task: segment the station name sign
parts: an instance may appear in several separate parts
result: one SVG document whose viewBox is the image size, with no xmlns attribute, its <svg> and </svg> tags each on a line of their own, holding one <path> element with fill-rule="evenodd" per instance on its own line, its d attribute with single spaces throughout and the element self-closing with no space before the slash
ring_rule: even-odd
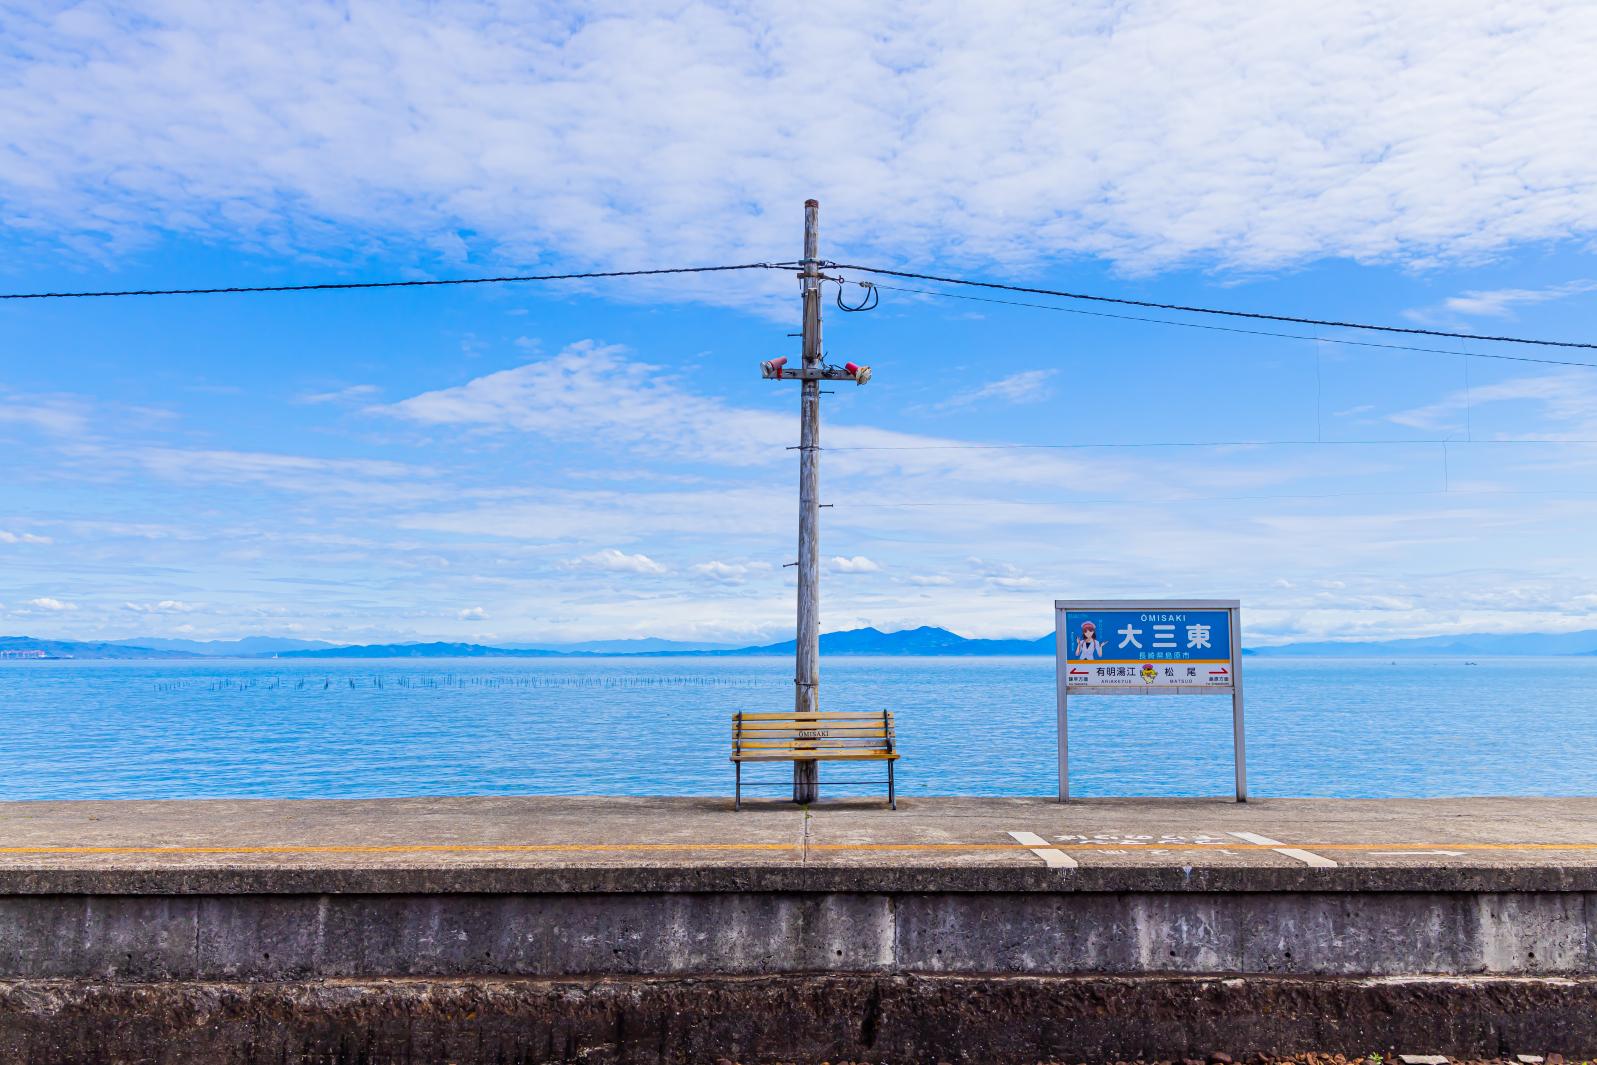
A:
<svg viewBox="0 0 1597 1065">
<path fill-rule="evenodd" d="M 1057 606 L 1058 650 L 1067 687 L 1071 690 L 1229 689 L 1234 685 L 1237 672 L 1235 630 L 1236 610 L 1229 606 L 1171 604 L 1130 607 L 1114 604 L 1060 602 Z"/>
<path fill-rule="evenodd" d="M 1236 801 L 1246 802 L 1247 794 L 1239 600 L 1060 600 L 1055 602 L 1059 801 L 1069 801 L 1068 707 L 1075 696 L 1144 694 L 1159 695 L 1198 694 L 1229 695 L 1232 707 Z"/>
</svg>

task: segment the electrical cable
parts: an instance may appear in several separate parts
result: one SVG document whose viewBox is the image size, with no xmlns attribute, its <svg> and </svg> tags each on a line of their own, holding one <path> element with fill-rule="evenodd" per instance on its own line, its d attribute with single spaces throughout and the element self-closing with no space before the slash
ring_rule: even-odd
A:
<svg viewBox="0 0 1597 1065">
<path fill-rule="evenodd" d="M 476 278 L 367 282 L 325 283 L 269 286 L 241 286 L 177 289 L 20 293 L 0 294 L 0 300 L 27 300 L 48 299 L 266 293 L 449 286 L 691 274 L 778 268 L 776 264 L 762 262 L 732 265 L 649 269 L 538 275 L 517 275 Z"/>
<path fill-rule="evenodd" d="M 844 302 L 843 294 L 844 283 L 840 278 L 836 295 L 836 306 L 842 311 L 849 313 L 855 313 L 873 310 L 879 305 L 880 296 L 876 286 L 870 282 L 848 282 L 860 285 L 865 291 L 859 304 L 851 306 Z"/>
<path fill-rule="evenodd" d="M 792 262 L 759 262 L 730 265 L 647 269 L 424 280 L 325 283 L 261 286 L 220 286 L 196 288 L 0 293 L 0 301 L 160 296 L 280 293 L 453 286 L 674 275 L 768 269 L 788 269 L 800 264 Z M 828 261 L 826 267 L 941 283 L 1146 308 L 1356 330 L 1590 350 L 1597 350 L 1597 343 L 1476 334 L 1410 327 L 1389 326 L 1156 302 L 1015 285 Z M 1452 352 L 1258 331 L 1259 335 L 1461 355 L 1591 367 L 1597 364 L 1548 360 L 1470 352 Z M 871 310 L 879 305 L 878 284 L 853 282 L 871 290 L 860 306 L 844 305 L 839 287 L 838 306 L 848 312 Z M 1156 319 L 1099 314 L 1103 316 L 1198 328 L 1224 328 Z M 977 299 L 954 294 L 904 288 L 900 290 L 954 298 Z M 1072 309 L 999 300 L 984 301 L 1056 310 Z"/>
<path fill-rule="evenodd" d="M 1419 439 L 1345 439 L 1180 441 L 1160 442 L 955 444 L 941 445 L 849 446 L 827 447 L 822 450 L 833 452 L 936 451 L 953 450 L 1100 449 L 1260 447 L 1379 446 L 1460 446 L 1545 444 L 1550 445 L 1597 445 L 1597 439 L 1557 438 L 1496 438 L 1476 440 L 1461 439 L 1423 438 Z"/>
<path fill-rule="evenodd" d="M 1072 507 L 1080 505 L 1122 505 L 1133 506 L 1149 504 L 1299 500 L 1306 501 L 1375 497 L 1447 496 L 1452 498 L 1503 496 L 1533 496 L 1553 498 L 1597 498 L 1597 491 L 1497 489 L 1489 490 L 1465 490 L 1432 489 L 1428 490 L 1392 490 L 1334 493 L 1293 493 L 1225 496 L 1187 496 L 1095 498 L 1073 498 L 1057 501 L 1033 500 L 911 501 L 897 501 L 862 503 L 841 502 L 834 505 L 839 509 L 900 509 L 980 507 L 990 509 L 1009 507 Z"/>
<path fill-rule="evenodd" d="M 1365 341 L 1342 338 L 1314 336 L 1165 319 L 985 297 L 902 286 L 872 284 L 875 289 L 921 294 L 936 297 L 1043 310 L 1056 312 L 1194 329 L 1380 349 L 1451 355 L 1464 357 L 1596 369 L 1597 363 L 1488 352 L 1477 352 Z"/>
<path fill-rule="evenodd" d="M 853 270 L 880 275 L 950 284 L 1154 309 L 1319 326 L 1460 339 L 1596 350 L 1597 343 L 1523 338 L 1519 337 L 1473 334 L 1420 328 L 1379 325 L 1156 302 L 990 282 L 859 265 L 827 262 L 826 267 L 842 270 Z"/>
</svg>

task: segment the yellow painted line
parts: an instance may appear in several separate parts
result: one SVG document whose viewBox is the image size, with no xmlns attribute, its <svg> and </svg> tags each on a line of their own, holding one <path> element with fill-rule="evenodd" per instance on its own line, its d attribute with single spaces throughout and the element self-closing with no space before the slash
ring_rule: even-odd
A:
<svg viewBox="0 0 1597 1065">
<path fill-rule="evenodd" d="M 759 852 L 801 851 L 801 843 L 683 843 L 433 844 L 343 845 L 79 846 L 0 846 L 0 855 L 193 855 L 216 854 L 259 855 L 289 854 L 526 853 L 573 853 L 695 851 Z M 1597 842 L 1583 843 L 1304 843 L 1305 848 L 1359 852 L 1434 851 L 1439 849 L 1490 852 L 1513 851 L 1597 851 Z M 936 843 L 865 843 L 809 844 L 810 851 L 925 851 L 1014 851 L 1027 849 L 1016 843 L 968 842 Z M 1095 847 L 1094 850 L 1270 851 L 1276 848 L 1254 844 L 1164 844 L 1148 847 Z"/>
</svg>

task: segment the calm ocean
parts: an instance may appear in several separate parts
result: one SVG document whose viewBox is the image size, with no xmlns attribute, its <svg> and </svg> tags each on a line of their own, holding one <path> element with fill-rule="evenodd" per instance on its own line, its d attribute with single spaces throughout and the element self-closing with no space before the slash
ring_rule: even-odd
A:
<svg viewBox="0 0 1597 1065">
<path fill-rule="evenodd" d="M 344 797 L 467 794 L 729 794 L 728 720 L 733 711 L 790 709 L 791 661 L 785 658 L 682 658 L 565 660 L 22 662 L 0 663 L 0 798 Z M 1457 660 L 1247 659 L 1249 781 L 1253 794 L 1355 797 L 1597 793 L 1597 658 Z M 823 708 L 897 711 L 901 745 L 900 788 L 904 794 L 1052 794 L 1055 787 L 1053 660 L 1038 658 L 831 658 L 823 661 Z M 1230 700 L 1220 696 L 1079 698 L 1071 702 L 1072 791 L 1082 795 L 1228 795 L 1231 785 Z M 752 771 L 775 781 L 790 775 L 784 764 Z M 838 775 L 877 775 L 854 767 L 822 768 Z"/>
</svg>

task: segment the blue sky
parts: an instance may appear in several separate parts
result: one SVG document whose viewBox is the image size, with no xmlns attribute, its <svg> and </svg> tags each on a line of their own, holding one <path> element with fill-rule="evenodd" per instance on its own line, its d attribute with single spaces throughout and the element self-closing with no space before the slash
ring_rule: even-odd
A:
<svg viewBox="0 0 1597 1065">
<path fill-rule="evenodd" d="M 805 196 L 819 197 L 826 258 L 1148 299 L 1489 333 L 1597 340 L 1597 117 L 1597 10 L 1586 4 L 1357 4 L 1248 12 L 1209 4 L 928 5 L 862 16 L 857 4 L 450 5 L 140 5 L 139 13 L 95 3 L 0 8 L 0 288 L 25 291 L 438 277 L 795 259 Z M 298 635 L 331 639 L 573 640 L 648 635 L 723 641 L 785 637 L 792 624 L 797 388 L 759 379 L 758 360 L 796 351 L 797 285 L 789 275 L 752 273 L 674 279 L 286 295 L 0 304 L 0 630 L 51 637 Z M 1322 329 L 1291 340 L 1090 316 L 1059 300 L 1050 311 L 907 292 L 940 286 L 888 281 L 878 311 L 826 317 L 830 357 L 871 363 L 876 379 L 826 398 L 823 627 L 942 625 L 973 636 L 1042 634 L 1055 597 L 1241 597 L 1252 640 L 1590 628 L 1597 601 L 1597 370 L 1343 345 L 1389 337 Z M 1424 347 L 1597 362 L 1597 353 L 1417 340 Z"/>
</svg>

